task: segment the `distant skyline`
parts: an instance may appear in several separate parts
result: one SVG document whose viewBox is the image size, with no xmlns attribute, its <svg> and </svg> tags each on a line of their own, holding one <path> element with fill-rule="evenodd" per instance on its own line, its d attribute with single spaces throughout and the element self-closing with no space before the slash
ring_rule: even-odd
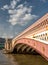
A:
<svg viewBox="0 0 48 65">
<path fill-rule="evenodd" d="M 48 0 L 0 0 L 0 37 L 4 38 L 9 37 L 9 38 L 16 37 L 18 35 L 24 30 L 28 27 L 35 22 L 40 18 L 47 13 L 48 13 Z"/>
</svg>

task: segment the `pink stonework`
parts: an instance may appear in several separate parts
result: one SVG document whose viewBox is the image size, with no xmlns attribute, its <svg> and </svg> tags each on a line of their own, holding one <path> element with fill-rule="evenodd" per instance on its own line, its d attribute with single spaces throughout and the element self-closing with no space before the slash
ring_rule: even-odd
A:
<svg viewBox="0 0 48 65">
<path fill-rule="evenodd" d="M 17 40 L 16 44 L 17 43 L 18 44 L 19 43 L 26 44 L 33 48 L 46 59 L 48 60 L 48 51 L 47 53 L 48 49 L 48 44 L 45 44 L 41 42 L 36 41 L 32 39 L 24 38 Z"/>
</svg>

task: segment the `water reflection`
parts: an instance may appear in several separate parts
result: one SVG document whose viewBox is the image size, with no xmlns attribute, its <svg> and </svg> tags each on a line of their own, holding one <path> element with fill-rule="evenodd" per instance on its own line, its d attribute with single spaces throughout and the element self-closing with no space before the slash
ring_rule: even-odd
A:
<svg viewBox="0 0 48 65">
<path fill-rule="evenodd" d="M 48 65 L 48 62 L 43 58 L 39 55 L 35 55 L 27 54 L 6 54 L 6 56 L 10 61 L 10 62 L 14 64 L 12 65 Z"/>
</svg>

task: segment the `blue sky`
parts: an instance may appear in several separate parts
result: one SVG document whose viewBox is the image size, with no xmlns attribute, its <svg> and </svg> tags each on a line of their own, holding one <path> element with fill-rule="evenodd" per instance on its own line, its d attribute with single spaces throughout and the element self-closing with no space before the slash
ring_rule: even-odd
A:
<svg viewBox="0 0 48 65">
<path fill-rule="evenodd" d="M 17 36 L 19 34 L 29 26 L 35 22 L 37 21 L 35 20 L 37 20 L 41 17 L 47 13 L 48 13 L 48 0 L 0 0 L 0 37 L 4 37 L 2 38 L 6 37 L 4 38 L 9 37 L 11 38 Z"/>
</svg>

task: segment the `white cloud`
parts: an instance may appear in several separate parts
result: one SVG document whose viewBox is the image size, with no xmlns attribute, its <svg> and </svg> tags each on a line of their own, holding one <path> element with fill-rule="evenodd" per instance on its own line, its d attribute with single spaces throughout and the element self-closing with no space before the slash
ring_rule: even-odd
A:
<svg viewBox="0 0 48 65">
<path fill-rule="evenodd" d="M 9 6 L 8 5 L 5 5 L 1 8 L 2 10 L 9 9 Z"/>
<path fill-rule="evenodd" d="M 8 28 L 6 28 L 1 25 L 0 24 L 1 28 L 0 26 L 0 32 L 1 30 L 0 35 L 2 37 L 6 37 L 4 38 L 8 37 L 12 38 L 13 36 L 18 35 L 22 28 L 20 29 L 19 27 L 21 27 L 25 25 L 29 22 L 32 21 L 32 20 L 37 18 L 37 16 L 33 14 L 31 14 L 33 6 L 27 6 L 27 2 L 26 2 L 22 4 L 17 5 L 17 3 L 21 0 L 11 0 L 10 5 L 6 5 L 8 4 L 5 5 L 1 8 L 4 12 L 4 10 L 8 10 L 7 11 L 9 15 L 9 19 L 6 21 L 9 22 L 11 24 L 9 28 L 9 25 Z M 15 24 L 16 25 L 19 24 L 17 28 L 15 29 L 13 29 Z M 17 33 L 16 31 L 17 29 Z M 21 26 L 19 26 L 19 25 L 20 25 Z M 4 32 L 4 30 L 5 30 L 5 31 Z"/>
<path fill-rule="evenodd" d="M 10 5 L 5 4 L 7 5 L 5 5 L 1 8 L 2 10 L 9 9 L 14 9 L 17 4 L 17 2 L 21 1 L 19 0 L 12 0 L 10 3 Z"/>
<path fill-rule="evenodd" d="M 12 0 L 9 6 L 8 5 L 4 5 L 2 9 L 7 9 L 8 11 L 9 17 L 10 17 L 8 21 L 10 23 L 13 25 L 19 24 L 20 25 L 24 25 L 31 21 L 32 20 L 36 18 L 38 17 L 35 15 L 33 15 L 31 14 L 32 10 L 32 6 L 26 6 L 27 5 L 25 3 L 27 2 L 25 2 L 24 4 L 18 4 L 20 5 L 16 6 L 17 4 L 17 2 L 21 1 L 19 0 Z M 25 4 L 26 5 L 25 6 L 23 5 Z"/>
<path fill-rule="evenodd" d="M 26 14 L 23 19 L 24 20 L 31 20 L 32 19 L 32 15 L 30 14 Z"/>
<path fill-rule="evenodd" d="M 13 9 L 14 9 L 17 3 L 17 2 L 18 1 L 14 0 L 12 1 L 11 2 L 10 8 L 11 7 Z"/>
<path fill-rule="evenodd" d="M 22 4 L 17 7 L 18 9 L 11 10 L 11 11 L 7 13 L 11 14 L 12 13 L 12 15 L 10 15 L 10 17 L 9 22 L 13 25 L 20 24 L 21 25 L 25 25 L 26 24 L 31 20 L 37 17 L 36 15 L 32 15 L 31 13 L 32 7 L 31 6 L 27 7 L 22 5 L 24 4 Z"/>
<path fill-rule="evenodd" d="M 9 9 L 8 12 L 10 15 L 16 14 L 16 9 L 13 10 Z"/>
</svg>

